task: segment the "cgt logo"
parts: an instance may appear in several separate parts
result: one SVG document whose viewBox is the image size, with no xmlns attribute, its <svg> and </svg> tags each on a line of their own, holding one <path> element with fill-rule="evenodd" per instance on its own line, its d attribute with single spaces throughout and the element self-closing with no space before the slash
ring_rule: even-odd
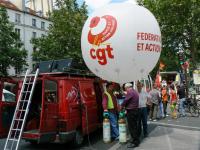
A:
<svg viewBox="0 0 200 150">
<path fill-rule="evenodd" d="M 93 60 L 97 59 L 99 64 L 102 65 L 106 65 L 107 63 L 107 59 L 114 59 L 113 50 L 113 49 L 110 44 L 105 44 L 104 42 L 111 38 L 114 34 L 116 30 L 117 26 L 117 22 L 115 18 L 114 17 L 109 15 L 106 15 L 102 17 L 96 17 L 92 18 L 92 19 L 90 23 L 90 29 L 88 35 L 88 39 L 89 43 L 93 45 L 94 47 L 90 49 L 90 55 Z M 105 29 L 104 27 L 103 31 L 97 34 L 92 34 L 92 29 L 94 29 L 96 27 L 101 24 L 102 19 L 104 19 L 106 22 Z"/>
</svg>

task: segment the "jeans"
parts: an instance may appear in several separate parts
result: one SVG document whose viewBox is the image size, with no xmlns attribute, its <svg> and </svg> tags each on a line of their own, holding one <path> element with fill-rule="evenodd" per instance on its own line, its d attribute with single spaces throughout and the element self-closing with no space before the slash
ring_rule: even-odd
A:
<svg viewBox="0 0 200 150">
<path fill-rule="evenodd" d="M 148 133 L 147 118 L 147 108 L 146 107 L 142 107 L 141 109 L 140 107 L 140 121 L 139 124 L 140 122 L 139 129 L 140 127 L 140 132 L 141 134 L 141 129 L 143 126 L 143 133 L 145 137 Z M 142 126 L 141 124 L 142 122 Z"/>
<path fill-rule="evenodd" d="M 164 117 L 164 113 L 163 104 L 161 101 L 159 104 L 159 111 L 158 118 L 160 118 Z"/>
<path fill-rule="evenodd" d="M 117 119 L 117 114 L 113 113 L 114 112 L 109 112 L 109 117 L 111 128 L 111 138 L 115 138 L 119 136 L 118 122 Z"/>
<path fill-rule="evenodd" d="M 184 116 L 185 116 L 185 107 L 184 109 L 185 98 L 183 98 L 179 100 L 180 104 L 179 112 Z"/>
<path fill-rule="evenodd" d="M 157 119 L 158 105 L 153 103 L 152 106 L 150 113 L 150 118 L 154 120 L 155 119 Z"/>
<path fill-rule="evenodd" d="M 165 118 L 167 114 L 167 106 L 168 102 L 167 101 L 163 101 L 163 106 L 164 114 Z"/>
</svg>

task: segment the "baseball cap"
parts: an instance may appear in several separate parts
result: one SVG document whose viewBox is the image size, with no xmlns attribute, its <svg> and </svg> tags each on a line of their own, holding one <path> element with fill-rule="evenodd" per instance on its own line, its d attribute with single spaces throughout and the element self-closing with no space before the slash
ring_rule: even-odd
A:
<svg viewBox="0 0 200 150">
<path fill-rule="evenodd" d="M 126 83 L 124 87 L 127 88 L 132 87 L 132 84 L 130 83 Z"/>
</svg>

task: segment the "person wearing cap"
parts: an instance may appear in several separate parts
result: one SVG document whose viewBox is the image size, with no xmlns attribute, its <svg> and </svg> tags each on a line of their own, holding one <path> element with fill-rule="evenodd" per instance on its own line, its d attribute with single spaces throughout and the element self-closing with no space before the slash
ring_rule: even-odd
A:
<svg viewBox="0 0 200 150">
<path fill-rule="evenodd" d="M 103 99 L 102 104 L 104 111 L 104 113 L 108 113 L 109 114 L 109 118 L 111 126 L 111 138 L 114 140 L 118 140 L 119 136 L 118 121 L 117 119 L 118 107 L 116 98 L 113 93 L 114 92 L 114 88 L 113 84 L 109 82 L 109 83 L 106 84 L 106 90 L 103 95 Z"/>
<path fill-rule="evenodd" d="M 139 128 L 139 124 L 140 118 L 139 120 L 140 115 L 139 108 L 139 96 L 137 92 L 132 88 L 132 84 L 130 83 L 126 83 L 124 87 L 126 92 L 127 92 L 125 99 L 121 105 L 121 108 L 125 108 L 127 112 L 127 116 L 128 126 L 132 140 L 128 146 L 126 147 L 131 148 L 138 147 L 140 143 L 140 139 L 139 141 L 140 135 Z"/>
</svg>

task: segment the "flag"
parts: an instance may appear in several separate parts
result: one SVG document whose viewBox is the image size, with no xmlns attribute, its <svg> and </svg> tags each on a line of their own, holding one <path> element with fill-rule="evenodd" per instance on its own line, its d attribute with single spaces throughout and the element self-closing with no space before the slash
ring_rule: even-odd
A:
<svg viewBox="0 0 200 150">
<path fill-rule="evenodd" d="M 165 64 L 161 61 L 160 60 L 159 69 L 159 70 L 163 70 L 165 66 Z"/>
<path fill-rule="evenodd" d="M 160 72 L 158 71 L 156 76 L 155 83 L 157 86 L 158 87 L 160 88 L 161 86 L 161 79 Z"/>
</svg>

